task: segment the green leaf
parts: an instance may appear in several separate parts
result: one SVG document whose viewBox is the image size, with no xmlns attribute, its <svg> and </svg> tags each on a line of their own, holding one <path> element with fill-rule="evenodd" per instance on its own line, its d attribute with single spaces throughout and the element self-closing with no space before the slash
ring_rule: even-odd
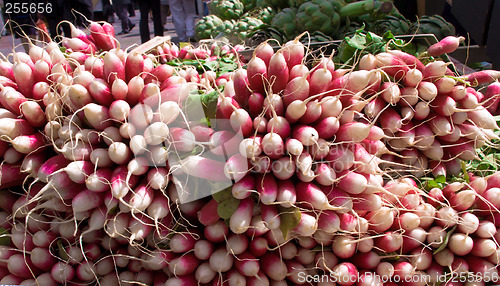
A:
<svg viewBox="0 0 500 286">
<path fill-rule="evenodd" d="M 0 245 L 9 246 L 11 244 L 11 240 L 8 232 L 7 229 L 3 228 L 0 228 Z"/>
<path fill-rule="evenodd" d="M 222 92 L 222 88 L 219 88 L 212 91 L 212 92 L 201 95 L 201 101 L 205 115 L 206 118 L 210 119 L 214 119 L 216 116 L 217 106 L 219 94 L 223 93 Z"/>
<path fill-rule="evenodd" d="M 216 201 L 220 203 L 231 198 L 234 198 L 232 194 L 232 188 L 230 187 L 227 188 L 221 191 L 212 194 L 212 196 Z"/>
<path fill-rule="evenodd" d="M 61 240 L 58 240 L 57 243 L 59 257 L 64 261 L 68 261 L 69 257 L 68 253 L 67 253 L 65 248 Z"/>
<path fill-rule="evenodd" d="M 444 249 L 446 248 L 448 241 L 450 237 L 456 229 L 457 225 L 455 225 L 446 235 L 443 242 L 438 249 L 437 249 L 433 252 L 433 256 L 434 255 L 438 253 Z"/>
<path fill-rule="evenodd" d="M 439 188 L 440 186 L 435 180 L 432 180 L 428 181 L 426 185 L 426 189 L 430 190 L 431 189 L 435 188 Z"/>
<path fill-rule="evenodd" d="M 300 208 L 295 207 L 285 208 L 280 206 L 279 209 L 281 224 L 280 223 L 280 228 L 282 232 L 285 239 L 288 239 L 288 235 L 289 231 L 293 229 L 299 224 L 301 217 L 301 213 L 299 209 Z"/>
<path fill-rule="evenodd" d="M 217 212 L 219 216 L 225 220 L 228 220 L 232 216 L 239 206 L 240 200 L 233 197 L 230 198 L 219 203 L 217 207 Z"/>
<path fill-rule="evenodd" d="M 434 179 L 437 183 L 441 184 L 446 183 L 446 177 L 443 175 L 441 175 L 439 176 Z"/>
<path fill-rule="evenodd" d="M 465 162 L 463 161 L 461 161 L 461 166 L 464 177 L 467 183 L 470 183 L 470 179 L 467 171 Z"/>
</svg>

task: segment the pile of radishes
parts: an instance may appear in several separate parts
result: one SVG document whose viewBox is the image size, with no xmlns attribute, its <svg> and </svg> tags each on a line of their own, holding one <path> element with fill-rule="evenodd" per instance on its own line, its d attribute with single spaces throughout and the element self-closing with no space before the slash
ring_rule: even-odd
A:
<svg viewBox="0 0 500 286">
<path fill-rule="evenodd" d="M 217 61 L 221 56 L 238 62 L 237 47 L 192 47 L 181 48 L 165 42 L 146 54 L 121 49 L 109 24 L 90 23 L 90 35 L 72 26 L 72 37 L 46 47 L 33 46 L 28 54 L 17 52 L 0 63 L 0 176 L 0 226 L 8 240 L 0 249 L 0 284 L 43 285 L 374 285 L 421 285 L 445 283 L 452 285 L 481 285 L 498 282 L 499 244 L 500 173 L 484 178 L 469 174 L 470 180 L 448 183 L 444 188 L 422 189 L 418 180 L 425 174 L 456 176 L 462 171 L 461 162 L 476 159 L 476 149 L 498 138 L 494 131 L 498 127 L 490 111 L 495 110 L 500 89 L 496 81 L 483 89 L 473 87 L 495 81 L 500 75 L 498 71 L 485 71 L 464 76 L 453 75 L 448 63 L 432 58 L 455 49 L 460 39 L 450 37 L 429 48 L 424 64 L 417 57 L 395 50 L 361 57 L 356 67 L 340 70 L 329 57 L 309 61 L 307 48 L 296 39 L 275 50 L 266 42 L 258 47 L 246 65 L 226 74 L 182 64 L 183 60 Z"/>
</svg>

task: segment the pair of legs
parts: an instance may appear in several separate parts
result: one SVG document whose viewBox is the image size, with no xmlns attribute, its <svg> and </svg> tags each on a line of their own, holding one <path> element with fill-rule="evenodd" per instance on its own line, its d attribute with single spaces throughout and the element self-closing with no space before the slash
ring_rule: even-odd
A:
<svg viewBox="0 0 500 286">
<path fill-rule="evenodd" d="M 173 22 L 175 27 L 176 33 L 179 38 L 179 41 L 184 42 L 188 41 L 189 38 L 193 38 L 195 35 L 194 29 L 195 23 L 196 11 L 195 0 L 169 0 L 170 10 L 171 10 Z"/>
<path fill-rule="evenodd" d="M 149 15 L 149 11 L 152 11 L 154 28 L 154 36 L 163 36 L 163 30 L 160 0 L 142 0 L 138 1 L 140 13 L 140 29 L 141 41 L 142 43 L 147 42 L 151 38 L 150 36 L 149 23 L 148 19 Z"/>
<path fill-rule="evenodd" d="M 119 18 L 121 20 L 121 24 L 122 32 L 119 34 L 125 34 L 129 32 L 134 26 L 129 17 L 129 4 L 125 4 L 127 5 L 116 5 L 115 7 L 116 13 Z"/>
</svg>

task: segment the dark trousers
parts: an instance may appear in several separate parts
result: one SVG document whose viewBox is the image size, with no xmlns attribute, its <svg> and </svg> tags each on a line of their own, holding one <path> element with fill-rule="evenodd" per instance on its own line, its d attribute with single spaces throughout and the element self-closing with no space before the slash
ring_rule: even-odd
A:
<svg viewBox="0 0 500 286">
<path fill-rule="evenodd" d="M 128 5 L 113 5 L 115 6 L 115 10 L 117 15 L 121 21 L 121 27 L 123 32 L 128 32 L 131 28 L 133 24 L 132 23 L 129 17 L 128 9 Z"/>
<path fill-rule="evenodd" d="M 138 1 L 140 13 L 140 29 L 141 41 L 142 43 L 146 42 L 150 40 L 149 19 L 149 11 L 152 11 L 154 28 L 154 36 L 163 36 L 163 29 L 161 15 L 161 7 L 160 0 L 142 0 Z"/>
<path fill-rule="evenodd" d="M 88 22 L 82 17 L 84 17 L 88 20 L 93 20 L 93 9 L 92 0 L 71 0 L 67 1 L 64 1 L 66 15 L 66 19 L 75 24 L 79 26 L 87 26 Z"/>
</svg>

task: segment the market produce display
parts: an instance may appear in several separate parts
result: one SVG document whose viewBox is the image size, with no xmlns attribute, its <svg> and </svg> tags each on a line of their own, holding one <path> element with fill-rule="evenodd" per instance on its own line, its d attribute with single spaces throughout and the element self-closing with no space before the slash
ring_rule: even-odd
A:
<svg viewBox="0 0 500 286">
<path fill-rule="evenodd" d="M 129 51 L 121 48 L 110 25 L 91 22 L 88 33 L 72 26 L 72 37 L 45 47 L 31 46 L 29 53 L 16 52 L 0 62 L 0 228 L 0 285 L 447 285 L 493 285 L 499 283 L 500 172 L 493 170 L 486 176 L 474 169 L 474 160 L 499 140 L 495 117 L 500 93 L 499 71 L 487 70 L 465 75 L 455 74 L 443 54 L 455 50 L 463 39 L 449 36 L 417 56 L 385 43 L 383 50 L 355 49 L 342 53 L 344 60 L 328 56 L 308 59 L 308 48 L 298 38 L 287 42 L 276 51 L 266 41 L 258 46 L 247 62 L 238 53 L 243 47 L 215 43 L 208 47 L 179 47 L 167 41 L 145 48 L 148 44 Z M 314 0 L 309 13 L 325 13 Z M 371 34 L 361 34 L 378 44 L 380 39 Z M 355 47 L 354 40 L 340 48 Z"/>
</svg>

